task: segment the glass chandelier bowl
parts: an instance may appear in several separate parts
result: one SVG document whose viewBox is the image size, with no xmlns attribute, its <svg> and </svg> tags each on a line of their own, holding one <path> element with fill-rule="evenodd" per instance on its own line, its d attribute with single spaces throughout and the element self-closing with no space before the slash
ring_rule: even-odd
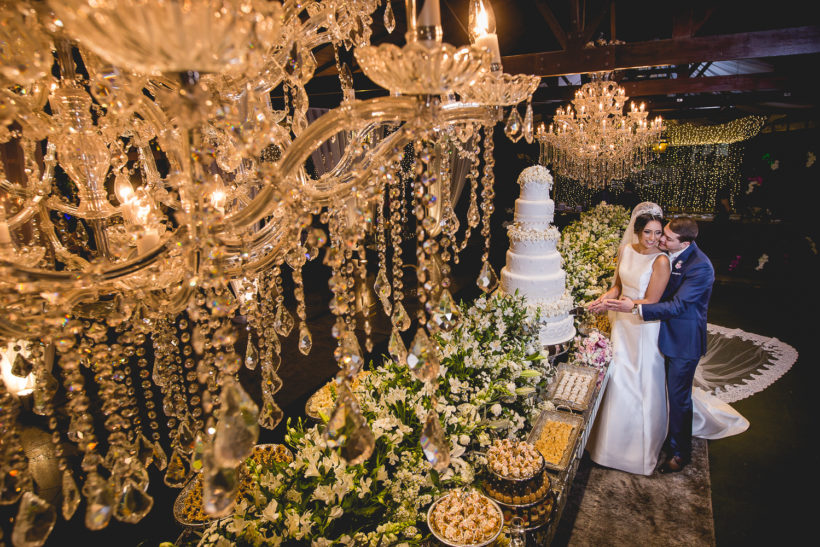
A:
<svg viewBox="0 0 820 547">
<path fill-rule="evenodd" d="M 489 69 L 490 53 L 483 48 L 472 46 L 458 48 L 446 43 L 437 43 L 433 46 L 418 42 L 411 42 L 402 47 L 391 44 L 360 47 L 355 52 L 355 56 L 364 73 L 373 81 L 393 94 L 416 95 L 443 95 L 473 83 Z"/>
<path fill-rule="evenodd" d="M 579 181 L 589 186 L 598 187 L 606 186 L 612 179 L 620 179 L 632 172 L 643 169 L 652 157 L 652 145 L 656 143 L 664 128 L 660 116 L 648 123 L 643 103 L 638 108 L 633 102 L 628 113 L 622 113 L 628 99 L 623 88 L 608 79 L 609 73 L 595 73 L 592 79 L 578 90 L 571 106 L 558 109 L 549 128 L 539 127 L 537 137 L 542 145 L 542 161 L 552 164 L 556 173 Z"/>
<path fill-rule="evenodd" d="M 49 4 L 71 35 L 95 53 L 117 65 L 148 74 L 189 71 L 206 72 L 240 71 L 253 56 L 260 56 L 273 44 L 281 28 L 281 7 L 279 3 L 260 0 L 109 0 L 102 2 L 91 0 L 52 0 Z"/>
<path fill-rule="evenodd" d="M 458 88 L 457 92 L 464 101 L 477 103 L 489 106 L 512 106 L 520 103 L 530 97 L 539 86 L 541 78 L 537 76 L 522 74 L 512 75 L 500 72 L 486 72 L 468 85 Z"/>
<path fill-rule="evenodd" d="M 43 78 L 49 73 L 53 62 L 51 51 L 52 46 L 50 37 L 44 32 L 37 19 L 37 15 L 34 9 L 25 3 L 3 2 L 0 6 L 0 75 L 12 82 L 22 85 L 30 84 Z"/>
</svg>

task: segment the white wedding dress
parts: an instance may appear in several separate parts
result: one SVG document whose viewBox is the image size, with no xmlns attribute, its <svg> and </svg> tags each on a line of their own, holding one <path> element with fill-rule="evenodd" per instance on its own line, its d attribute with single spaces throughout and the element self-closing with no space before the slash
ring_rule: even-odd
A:
<svg viewBox="0 0 820 547">
<path fill-rule="evenodd" d="M 600 405 L 587 445 L 591 459 L 601 465 L 637 474 L 649 475 L 653 473 L 667 433 L 668 419 L 664 357 L 658 347 L 660 321 L 644 322 L 635 314 L 618 312 L 611 314 L 613 354 L 609 382 Z M 727 404 L 701 389 L 695 388 L 693 392 L 693 436 L 709 439 L 714 439 L 736 434 L 746 430 L 750 423 Z M 635 300 L 644 298 L 651 276 L 654 261 L 661 254 L 642 255 L 627 244 L 620 259 L 618 270 L 623 295 Z"/>
</svg>

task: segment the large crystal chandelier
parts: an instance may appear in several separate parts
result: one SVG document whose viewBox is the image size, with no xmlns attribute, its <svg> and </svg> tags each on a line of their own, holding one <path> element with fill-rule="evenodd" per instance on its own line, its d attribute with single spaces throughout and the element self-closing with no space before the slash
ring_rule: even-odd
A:
<svg viewBox="0 0 820 547">
<path fill-rule="evenodd" d="M 644 104 L 637 107 L 633 101 L 627 113 L 623 112 L 627 99 L 624 89 L 609 79 L 609 73 L 594 73 L 591 81 L 585 84 L 576 93 L 571 105 L 557 109 L 553 122 L 549 127 L 539 126 L 537 136 L 542 148 L 541 161 L 552 165 L 555 172 L 592 187 L 604 187 L 614 179 L 621 179 L 631 172 L 643 169 L 652 156 L 652 145 L 658 142 L 663 126 L 660 115 L 650 122 Z"/>
<path fill-rule="evenodd" d="M 489 4 L 472 0 L 471 19 L 478 13 L 471 46 L 455 47 L 443 42 L 438 0 L 407 0 L 406 46 L 370 45 L 372 17 L 382 8 L 380 0 L 55 0 L 0 3 L 0 198 L 0 341 L 5 369 L 22 383 L 0 383 L 0 504 L 21 503 L 14 531 L 33 545 L 50 533 L 57 511 L 35 493 L 18 432 L 19 397 L 31 397 L 31 410 L 47 424 L 63 476 L 62 516 L 69 520 L 84 497 L 88 529 L 103 529 L 112 517 L 136 523 L 152 508 L 146 468 L 151 463 L 164 470 L 165 484 L 180 487 L 194 471 L 202 474 L 205 510 L 216 517 L 229 511 L 238 483 L 236 468 L 250 454 L 261 427 L 274 428 L 283 417 L 274 397 L 279 389 L 280 339 L 297 330 L 299 351 L 310 353 L 313 334 L 308 330 L 302 267 L 319 256 L 329 268 L 340 397 L 326 430 L 329 442 L 352 464 L 369 456 L 373 441 L 346 382 L 363 366 L 358 327 L 370 351 L 372 327 L 355 289 L 367 280 L 367 262 L 378 264 L 374 290 L 393 326 L 389 351 L 432 388 L 439 370 L 428 335 L 451 327 L 457 311 L 448 289 L 450 267 L 476 230 L 486 241 L 479 286 L 492 291 L 496 278 L 486 259 L 493 194 L 493 127 L 512 106 L 506 134 L 513 139 L 533 140 L 531 98 L 540 78 L 502 73 Z M 314 76 L 317 47 L 334 50 L 344 98 L 341 105 L 309 124 L 306 85 Z M 350 49 L 367 77 L 390 91 L 389 96 L 357 101 L 349 69 L 338 56 L 341 48 Z M 348 144 L 337 164 L 314 179 L 305 165 L 315 151 L 342 132 Z M 452 193 L 454 164 L 467 162 L 467 219 L 456 218 Z M 415 261 L 420 304 L 415 322 L 405 308 L 404 261 Z M 251 399 L 237 380 L 242 366 L 254 371 L 261 385 L 262 401 Z M 283 275 L 291 276 L 296 317 L 286 308 Z M 402 256 L 402 243 L 409 228 L 418 247 L 414 257 Z M 431 465 L 446 466 L 446 446 L 429 449 Z M 237 315 L 247 322 L 247 346 L 238 349 Z M 386 29 L 392 32 L 396 21 L 389 0 L 382 11 Z M 425 425 L 427 439 L 434 439 L 439 418 L 432 412 Z M 416 325 L 409 350 L 401 335 Z M 81 457 L 75 462 L 64 448 L 71 442 Z M 367 257 L 365 242 L 375 242 L 375 257 Z M 523 123 L 515 105 L 527 101 Z M 283 104 L 271 100 L 274 89 L 282 92 Z"/>
</svg>

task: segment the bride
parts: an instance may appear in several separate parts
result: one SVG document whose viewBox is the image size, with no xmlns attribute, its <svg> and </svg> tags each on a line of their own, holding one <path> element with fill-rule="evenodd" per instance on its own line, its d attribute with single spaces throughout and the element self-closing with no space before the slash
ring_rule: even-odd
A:
<svg viewBox="0 0 820 547">
<path fill-rule="evenodd" d="M 651 475 L 656 467 L 661 448 L 667 435 L 668 413 L 664 357 L 657 346 L 661 321 L 642 321 L 639 316 L 628 312 L 611 312 L 612 328 L 613 359 L 610 380 L 599 409 L 587 446 L 591 459 L 600 465 L 638 474 Z M 645 202 L 635 207 L 620 247 L 613 286 L 588 306 L 591 312 L 602 312 L 606 310 L 605 300 L 626 297 L 638 304 L 652 304 L 660 300 L 671 274 L 669 258 L 658 247 L 663 230 L 662 210 L 657 204 Z M 712 439 L 741 433 L 748 427 L 748 421 L 726 404 L 702 390 L 695 389 L 693 393 L 693 436 Z"/>
</svg>

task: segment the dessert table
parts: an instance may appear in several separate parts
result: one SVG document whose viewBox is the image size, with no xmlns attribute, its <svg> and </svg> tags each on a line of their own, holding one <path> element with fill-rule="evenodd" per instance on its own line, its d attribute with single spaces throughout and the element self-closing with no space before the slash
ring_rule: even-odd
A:
<svg viewBox="0 0 820 547">
<path fill-rule="evenodd" d="M 570 462 L 562 472 L 550 473 L 552 481 L 552 490 L 554 495 L 553 512 L 551 517 L 546 525 L 536 530 L 530 532 L 529 544 L 541 546 L 549 545 L 554 537 L 561 519 L 578 466 L 583 456 L 584 450 L 602 398 L 610 377 L 610 365 L 601 369 L 589 406 L 584 410 L 578 413 L 567 408 L 557 407 L 559 412 L 571 412 L 582 417 L 581 430 L 575 439 L 575 444 L 571 451 Z"/>
</svg>

